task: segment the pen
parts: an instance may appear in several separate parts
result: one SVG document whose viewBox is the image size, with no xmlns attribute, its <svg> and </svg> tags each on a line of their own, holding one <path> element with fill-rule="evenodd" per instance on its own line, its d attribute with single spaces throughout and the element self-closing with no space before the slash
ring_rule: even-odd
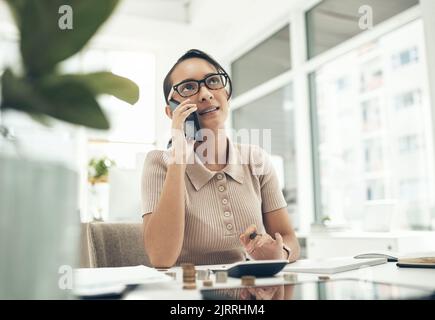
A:
<svg viewBox="0 0 435 320">
<path fill-rule="evenodd" d="M 260 235 L 256 233 L 258 232 L 255 231 L 253 232 L 249 235 L 249 238 L 252 240 L 256 238 L 256 236 Z"/>
</svg>

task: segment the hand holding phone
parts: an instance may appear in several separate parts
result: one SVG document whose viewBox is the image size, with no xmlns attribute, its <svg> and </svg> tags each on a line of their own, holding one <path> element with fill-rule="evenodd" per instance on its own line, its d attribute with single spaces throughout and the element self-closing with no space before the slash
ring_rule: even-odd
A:
<svg viewBox="0 0 435 320">
<path fill-rule="evenodd" d="M 181 103 L 173 99 L 169 100 L 169 106 L 173 112 L 173 129 L 181 129 L 181 124 L 176 122 L 183 121 L 183 125 L 186 139 L 200 141 L 202 141 L 202 136 L 200 132 L 200 126 L 198 116 L 196 112 L 197 108 L 196 105 L 188 103 L 191 100 L 187 99 Z"/>
</svg>

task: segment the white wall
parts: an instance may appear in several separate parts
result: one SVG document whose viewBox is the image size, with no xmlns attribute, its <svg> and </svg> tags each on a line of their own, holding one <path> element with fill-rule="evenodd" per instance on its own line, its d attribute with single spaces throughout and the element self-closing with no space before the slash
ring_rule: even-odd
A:
<svg viewBox="0 0 435 320">
<path fill-rule="evenodd" d="M 156 100 L 155 104 L 156 130 L 156 147 L 165 149 L 170 131 L 170 121 L 164 113 L 165 104 L 162 91 L 163 78 L 178 58 L 186 51 L 191 48 L 201 49 L 211 54 L 223 64 L 227 65 L 232 59 L 260 41 L 259 35 L 264 39 L 283 25 L 288 18 L 290 10 L 305 2 L 301 0 L 271 0 L 267 2 L 256 0 L 222 0 L 218 2 L 209 0 L 192 0 L 190 7 L 190 23 L 186 23 L 163 20 L 141 19 L 139 13 L 132 16 L 123 13 L 132 11 L 132 9 L 119 11 L 101 31 L 95 41 L 105 43 L 117 43 L 118 46 L 128 48 L 136 47 L 153 52 L 156 56 Z M 147 9 L 142 6 L 136 10 Z"/>
</svg>

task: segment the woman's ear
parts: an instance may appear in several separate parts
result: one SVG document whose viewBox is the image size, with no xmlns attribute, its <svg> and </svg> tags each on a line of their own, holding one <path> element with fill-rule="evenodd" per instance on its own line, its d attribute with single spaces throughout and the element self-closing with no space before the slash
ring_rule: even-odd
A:
<svg viewBox="0 0 435 320">
<path fill-rule="evenodd" d="M 167 116 L 171 119 L 172 119 L 172 112 L 171 108 L 167 105 L 165 108 L 165 112 Z"/>
</svg>

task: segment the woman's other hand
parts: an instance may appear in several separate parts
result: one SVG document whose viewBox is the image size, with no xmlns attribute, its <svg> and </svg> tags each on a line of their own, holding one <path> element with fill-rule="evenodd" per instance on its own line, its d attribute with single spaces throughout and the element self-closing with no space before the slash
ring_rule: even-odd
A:
<svg viewBox="0 0 435 320">
<path fill-rule="evenodd" d="M 282 237 L 279 233 L 275 233 L 275 239 L 268 234 L 257 234 L 257 230 L 256 225 L 250 225 L 240 236 L 240 241 L 243 245 L 250 257 L 256 260 L 271 260 L 286 259 L 284 250 L 283 249 L 283 241 Z M 250 235 L 256 234 L 255 238 L 251 239 Z"/>
</svg>

